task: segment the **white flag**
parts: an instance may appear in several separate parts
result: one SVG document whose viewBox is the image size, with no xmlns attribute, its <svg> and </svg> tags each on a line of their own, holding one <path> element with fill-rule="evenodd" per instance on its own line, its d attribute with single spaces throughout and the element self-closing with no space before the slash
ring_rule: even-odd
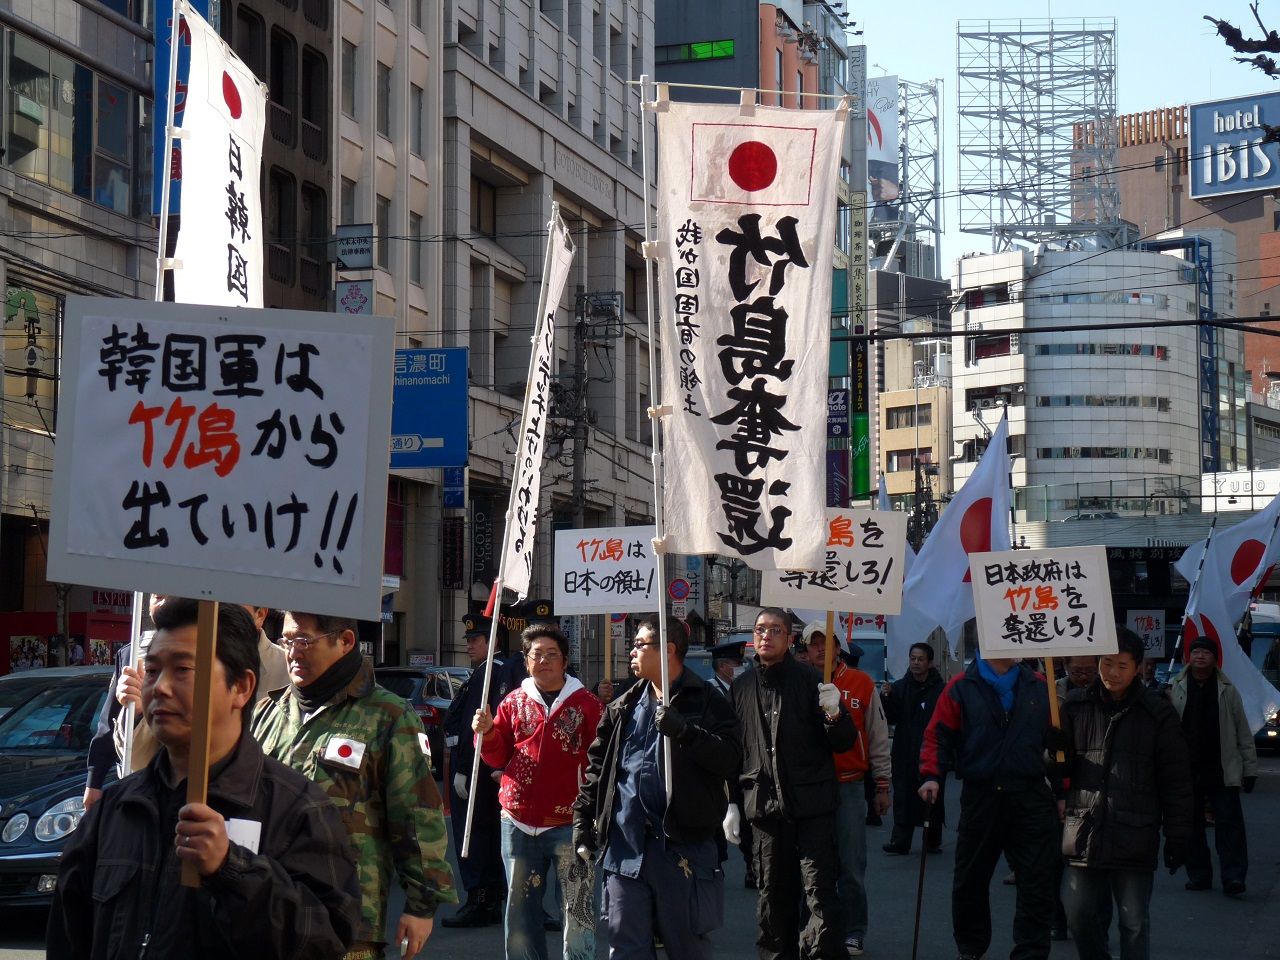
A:
<svg viewBox="0 0 1280 960">
<path fill-rule="evenodd" d="M 174 270 L 175 300 L 186 303 L 263 307 L 263 253 L 260 157 L 265 123 L 267 89 L 199 14 L 181 0 L 175 4 L 190 31 L 190 69 L 183 121 L 181 220 L 174 257 L 182 266 Z"/>
<path fill-rule="evenodd" d="M 825 542 L 826 407 L 829 354 L 832 260 L 840 147 L 847 110 L 804 111 L 756 106 L 746 116 L 739 106 L 668 102 L 658 112 L 659 186 L 657 253 L 662 292 L 662 404 L 673 409 L 663 420 L 665 445 L 664 536 L 668 553 L 735 555 L 755 569 L 818 569 L 823 565 Z"/>
<path fill-rule="evenodd" d="M 914 642 L 926 642 L 933 629 L 942 627 L 952 644 L 957 643 L 962 625 L 975 615 L 968 554 L 1011 550 L 1009 527 L 1010 496 L 1009 458 L 1007 452 L 1008 419 L 1003 417 L 992 435 L 982 459 L 943 512 L 915 558 L 905 580 L 902 614 L 889 619 L 888 642 L 890 657 L 900 656 Z"/>
<path fill-rule="evenodd" d="M 499 573 L 504 585 L 517 593 L 521 600 L 527 596 L 532 576 L 534 543 L 536 530 L 546 427 L 551 405 L 551 384 L 556 364 L 554 321 L 574 255 L 574 247 L 567 228 L 556 209 L 550 224 L 532 350 L 529 378 L 526 388 L 510 501 L 512 520 L 504 538 L 505 549 L 500 561 Z"/>
</svg>

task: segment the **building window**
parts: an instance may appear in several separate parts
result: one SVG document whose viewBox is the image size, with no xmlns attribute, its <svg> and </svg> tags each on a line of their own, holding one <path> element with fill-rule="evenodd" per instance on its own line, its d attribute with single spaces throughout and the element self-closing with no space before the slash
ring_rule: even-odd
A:
<svg viewBox="0 0 1280 960">
<path fill-rule="evenodd" d="M 797 92 L 797 98 L 796 103 L 797 107 L 803 109 L 804 105 L 803 98 L 805 92 L 803 71 L 797 70 L 796 77 L 797 84 L 796 88 Z"/>
<path fill-rule="evenodd" d="M 1167 448 L 1102 446 L 1041 447 L 1037 449 L 1037 456 L 1042 459 L 1128 459 L 1151 460 L 1166 464 L 1171 463 L 1171 452 Z"/>
<path fill-rule="evenodd" d="M 341 50 L 341 109 L 344 114 L 354 118 L 355 114 L 357 61 L 357 47 L 352 43 L 343 39 Z"/>
<path fill-rule="evenodd" d="M 735 54 L 735 40 L 721 40 L 655 46 L 655 65 L 696 61 L 733 58 Z"/>
<path fill-rule="evenodd" d="M 391 138 L 391 67 L 379 62 L 377 66 L 377 83 L 376 118 L 377 132 L 383 136 Z"/>
<path fill-rule="evenodd" d="M 409 214 L 409 240 L 407 245 L 409 264 L 409 277 L 411 282 L 419 286 L 423 285 L 423 251 L 422 228 L 423 219 L 421 215 L 414 213 Z"/>
<path fill-rule="evenodd" d="M 340 224 L 355 224 L 356 208 L 356 193 L 357 185 L 354 180 L 343 177 L 340 182 L 339 214 Z"/>
<path fill-rule="evenodd" d="M 330 236 L 328 203 L 325 191 L 315 184 L 304 182 L 301 188 L 301 234 L 304 244 L 304 255 L 313 261 L 322 262 L 326 259 L 327 244 Z"/>
<path fill-rule="evenodd" d="M 423 23 L 423 17 L 422 0 L 409 0 L 410 20 L 412 26 L 421 28 Z"/>
<path fill-rule="evenodd" d="M 911 428 L 917 426 L 930 426 L 932 422 L 932 407 L 928 405 L 915 406 L 903 406 L 889 407 L 886 411 L 886 429 L 896 429 Z"/>
<path fill-rule="evenodd" d="M 376 198 L 375 211 L 375 228 L 377 240 L 377 264 L 379 268 L 390 269 L 390 244 L 391 200 L 379 194 Z"/>
<path fill-rule="evenodd" d="M 1042 344 L 1034 346 L 1034 355 L 1041 356 L 1084 355 L 1151 357 L 1158 360 L 1165 361 L 1169 359 L 1168 347 L 1148 344 L 1083 342 L 1085 343 L 1066 343 Z"/>
<path fill-rule="evenodd" d="M 310 47 L 304 47 L 302 55 L 302 81 L 300 103 L 302 122 L 302 144 L 305 154 L 311 159 L 324 163 L 328 159 L 329 78 L 327 61 L 324 55 Z"/>
<path fill-rule="evenodd" d="M 416 84 L 410 84 L 410 151 L 415 156 L 421 157 L 425 155 L 423 146 L 424 136 L 424 89 Z"/>
<path fill-rule="evenodd" d="M 628 64 L 627 59 L 627 46 L 623 37 L 622 31 L 614 28 L 611 24 L 609 28 L 610 44 L 610 61 L 609 66 L 612 73 L 620 79 L 625 81 Z"/>
<path fill-rule="evenodd" d="M 266 67 L 266 33 L 264 21 L 244 5 L 239 4 L 236 11 L 233 49 L 258 78 L 264 82 L 268 79 Z"/>
<path fill-rule="evenodd" d="M 913 471 L 915 464 L 915 457 L 919 457 L 919 462 L 923 465 L 931 463 L 931 449 L 922 448 L 914 451 L 910 449 L 887 451 L 886 472 L 896 472 Z"/>
<path fill-rule="evenodd" d="M 267 271 L 271 279 L 286 285 L 293 285 L 295 273 L 295 245 L 298 234 L 297 219 L 296 181 L 288 172 L 273 166 L 268 173 L 268 191 L 265 216 Z"/>
<path fill-rule="evenodd" d="M 1007 334 L 983 335 L 975 337 L 970 340 L 974 362 L 997 357 L 1011 355 L 1011 336 Z"/>
<path fill-rule="evenodd" d="M 127 215 L 133 213 L 135 196 L 141 199 L 146 195 L 140 182 L 143 173 L 134 162 L 138 147 L 135 118 L 142 105 L 133 94 L 30 38 L 10 33 L 7 63 L 7 148 L 2 162 L 18 173 Z"/>
<path fill-rule="evenodd" d="M 496 237 L 496 188 L 474 176 L 471 179 L 471 233 L 489 237 Z"/>
</svg>

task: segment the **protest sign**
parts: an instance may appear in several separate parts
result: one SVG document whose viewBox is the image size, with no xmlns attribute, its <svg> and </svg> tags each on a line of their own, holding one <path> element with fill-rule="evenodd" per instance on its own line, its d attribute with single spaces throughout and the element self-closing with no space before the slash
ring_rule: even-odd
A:
<svg viewBox="0 0 1280 960">
<path fill-rule="evenodd" d="M 338 314 L 69 297 L 48 563 L 50 581 L 240 602 L 375 619 L 380 609 L 388 463 L 393 320 L 373 317 L 356 327 Z"/>
<path fill-rule="evenodd" d="M 981 656 L 988 659 L 1007 657 L 1026 658 L 1100 655 L 1116 652 L 1117 643 L 1105 546 L 1089 546 L 974 553 L 969 558 Z"/>
<path fill-rule="evenodd" d="M 1141 638 L 1147 656 L 1161 658 L 1165 656 L 1165 625 L 1166 615 L 1163 609 L 1128 610 L 1126 626 Z"/>
<path fill-rule="evenodd" d="M 826 508 L 825 558 L 821 567 L 813 571 L 763 571 L 761 583 L 762 604 L 788 607 L 810 607 L 814 609 L 892 615 L 901 610 L 906 528 L 906 515 L 900 512 L 842 508 Z"/>
<path fill-rule="evenodd" d="M 645 613 L 657 611 L 661 604 L 656 582 L 655 560 L 652 547 L 655 530 L 654 525 L 556 531 L 554 539 L 555 587 L 554 598 L 555 608 L 558 614 Z"/>
</svg>

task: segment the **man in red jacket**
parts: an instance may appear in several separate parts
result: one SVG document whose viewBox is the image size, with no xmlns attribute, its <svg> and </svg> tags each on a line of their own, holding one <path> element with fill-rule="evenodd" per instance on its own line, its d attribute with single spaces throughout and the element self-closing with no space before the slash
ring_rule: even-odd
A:
<svg viewBox="0 0 1280 960">
<path fill-rule="evenodd" d="M 504 923 L 507 960 L 547 959 L 542 903 L 550 869 L 556 870 L 564 895 L 565 912 L 563 957 L 567 960 L 593 960 L 595 953 L 594 869 L 574 852 L 571 826 L 574 803 L 604 706 L 578 679 L 566 675 L 569 645 L 557 627 L 541 623 L 529 626 L 520 637 L 529 677 L 500 703 L 495 717 L 483 704 L 472 720 L 483 762 L 502 771 L 500 790 L 502 850 L 509 890 Z"/>
<path fill-rule="evenodd" d="M 858 732 L 857 741 L 851 749 L 834 755 L 839 794 L 837 838 L 840 866 L 837 891 L 845 925 L 845 948 L 850 956 L 862 956 L 868 921 L 867 897 L 865 888 L 867 796 L 865 788 L 868 773 L 875 779 L 874 811 L 882 817 L 889 809 L 891 772 L 887 723 L 873 679 L 866 673 L 848 664 L 840 653 L 836 658 L 831 682 L 839 689 L 841 700 L 853 719 Z M 803 640 L 809 651 L 809 660 L 818 670 L 825 661 L 825 622 L 815 620 L 804 627 Z"/>
</svg>

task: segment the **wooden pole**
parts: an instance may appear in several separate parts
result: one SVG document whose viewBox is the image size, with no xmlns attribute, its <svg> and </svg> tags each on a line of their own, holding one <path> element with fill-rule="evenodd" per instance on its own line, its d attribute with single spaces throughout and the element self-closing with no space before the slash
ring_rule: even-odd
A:
<svg viewBox="0 0 1280 960">
<path fill-rule="evenodd" d="M 208 792 L 212 670 L 215 656 L 219 607 L 217 601 L 200 600 L 198 613 L 193 703 L 191 722 L 191 736 L 188 760 L 187 803 L 206 804 Z M 195 863 L 184 860 L 181 872 L 181 884 L 186 887 L 196 888 L 200 886 L 200 878 Z"/>
<path fill-rule="evenodd" d="M 828 610 L 826 614 L 825 633 L 824 664 L 823 673 L 824 683 L 831 683 L 834 665 L 835 642 L 834 635 L 835 622 L 834 617 L 834 611 Z"/>
<path fill-rule="evenodd" d="M 1048 695 L 1050 718 L 1052 727 L 1061 727 L 1055 675 L 1054 657 L 1044 657 Z M 1064 752 L 1058 751 L 1054 757 L 1059 764 L 1065 762 Z"/>
<path fill-rule="evenodd" d="M 608 616 L 606 620 L 606 633 L 604 639 L 604 652 L 603 675 L 604 679 L 612 683 L 613 677 L 613 660 L 614 656 L 613 637 L 613 623 L 612 616 Z"/>
</svg>

